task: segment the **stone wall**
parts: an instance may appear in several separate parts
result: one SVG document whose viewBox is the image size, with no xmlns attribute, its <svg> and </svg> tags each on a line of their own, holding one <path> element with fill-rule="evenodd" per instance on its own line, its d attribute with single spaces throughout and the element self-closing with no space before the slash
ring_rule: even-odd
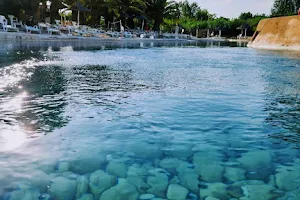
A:
<svg viewBox="0 0 300 200">
<path fill-rule="evenodd" d="M 281 17 L 265 19 L 260 21 L 257 27 L 257 29 L 248 45 L 250 47 L 262 49 L 287 50 L 300 50 L 300 16 L 290 16 L 286 17 Z"/>
</svg>

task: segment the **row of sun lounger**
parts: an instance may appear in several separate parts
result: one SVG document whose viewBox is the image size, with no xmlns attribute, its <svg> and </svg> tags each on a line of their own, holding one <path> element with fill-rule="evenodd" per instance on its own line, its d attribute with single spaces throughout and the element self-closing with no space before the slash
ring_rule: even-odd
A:
<svg viewBox="0 0 300 200">
<path fill-rule="evenodd" d="M 8 24 L 8 21 L 6 17 L 2 15 L 0 15 L 0 30 L 7 32 L 18 32 L 21 30 L 27 33 L 34 33 L 38 34 L 45 33 L 53 35 L 51 34 L 62 34 L 62 33 L 70 35 L 83 36 L 87 37 L 91 36 L 106 37 L 124 37 L 129 38 L 134 37 L 137 35 L 127 31 L 121 33 L 116 31 L 106 31 L 94 28 L 89 27 L 89 26 L 82 25 L 78 26 L 76 22 L 72 22 L 72 25 L 64 25 L 66 26 L 61 25 L 61 24 L 60 20 L 55 20 L 55 24 L 54 25 L 47 23 L 38 23 L 38 25 L 33 26 L 29 26 L 24 24 L 15 17 L 11 15 L 8 16 L 10 20 L 10 24 Z"/>
<path fill-rule="evenodd" d="M 105 31 L 100 29 L 92 28 L 88 26 L 84 25 L 78 25 L 75 21 L 70 25 L 61 25 L 61 20 L 55 20 L 55 24 L 43 23 L 38 23 L 38 25 L 32 26 L 27 25 L 22 23 L 22 21 L 18 21 L 18 19 L 12 15 L 7 15 L 10 21 L 9 25 L 6 17 L 0 14 L 0 30 L 7 32 L 10 31 L 19 32 L 20 30 L 25 32 L 29 34 L 33 33 L 38 34 L 46 33 L 51 35 L 56 34 L 58 35 L 63 34 L 88 37 L 101 37 L 105 38 L 109 37 L 118 38 L 132 38 L 136 37 L 153 39 L 159 36 L 154 32 L 145 32 L 140 30 L 119 32 L 117 31 Z M 164 33 L 163 36 L 165 38 L 174 38 L 177 37 L 173 34 L 168 34 Z"/>
</svg>

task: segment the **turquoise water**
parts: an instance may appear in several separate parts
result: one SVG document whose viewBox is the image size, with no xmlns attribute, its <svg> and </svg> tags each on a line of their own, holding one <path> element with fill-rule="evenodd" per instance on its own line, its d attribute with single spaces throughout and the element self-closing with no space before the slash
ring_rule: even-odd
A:
<svg viewBox="0 0 300 200">
<path fill-rule="evenodd" d="M 284 200 L 300 200 L 300 61 L 298 52 L 285 52 L 259 51 L 234 44 L 183 42 L 131 42 L 119 41 L 115 43 L 41 42 L 0 42 L 0 200 L 31 199 L 85 200 L 186 199 L 193 200 L 197 199 Z"/>
</svg>

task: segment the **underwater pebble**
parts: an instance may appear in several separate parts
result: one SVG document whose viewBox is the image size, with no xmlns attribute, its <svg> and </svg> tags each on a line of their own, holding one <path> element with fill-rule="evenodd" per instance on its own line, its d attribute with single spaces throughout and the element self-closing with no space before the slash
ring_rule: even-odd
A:
<svg viewBox="0 0 300 200">
<path fill-rule="evenodd" d="M 178 166 L 182 163 L 185 162 L 176 158 L 166 158 L 164 159 L 159 162 L 159 166 L 165 169 L 170 172 L 171 172 L 175 171 Z"/>
<path fill-rule="evenodd" d="M 228 187 L 227 190 L 228 195 L 230 195 L 230 196 L 235 198 L 239 198 L 243 196 L 244 196 L 244 194 L 242 188 L 238 186 L 232 186 L 232 185 Z"/>
<path fill-rule="evenodd" d="M 79 155 L 73 159 L 70 163 L 70 170 L 73 172 L 77 174 L 83 175 L 88 173 L 92 173 L 101 168 L 101 166 L 102 166 L 107 163 L 106 158 L 106 156 L 97 154 L 96 153 L 86 152 L 86 153 Z"/>
<path fill-rule="evenodd" d="M 69 200 L 73 199 L 76 193 L 77 185 L 77 181 L 75 180 L 71 180 L 64 177 L 57 177 L 53 179 L 52 178 L 52 182 L 48 190 L 48 192 L 52 198 L 53 197 L 56 200 Z"/>
<path fill-rule="evenodd" d="M 246 179 L 245 172 L 246 174 L 246 171 L 240 168 L 226 167 L 225 170 L 224 177 L 229 181 L 234 182 L 244 180 Z"/>
<path fill-rule="evenodd" d="M 197 195 L 193 193 L 189 193 L 187 199 L 188 200 L 198 200 L 198 196 Z"/>
<path fill-rule="evenodd" d="M 232 184 L 232 186 L 240 187 L 248 185 L 264 185 L 265 183 L 263 181 L 259 180 L 245 180 L 241 181 L 238 181 Z"/>
<path fill-rule="evenodd" d="M 34 200 L 39 198 L 40 194 L 38 190 L 36 189 L 23 189 L 19 190 L 16 190 L 12 192 L 10 197 L 9 200 Z"/>
<path fill-rule="evenodd" d="M 68 162 L 60 162 L 58 166 L 58 168 L 57 172 L 61 173 L 69 171 L 69 167 L 70 167 Z"/>
<path fill-rule="evenodd" d="M 214 151 L 210 151 L 212 152 L 198 152 L 193 155 L 193 160 L 195 172 L 200 176 L 202 180 L 209 182 L 221 182 L 223 174 L 224 168 L 221 164 L 222 164 L 222 161 L 223 155 L 218 152 Z"/>
<path fill-rule="evenodd" d="M 41 196 L 40 194 L 39 200 L 50 200 L 50 198 L 51 198 L 49 194 L 42 194 Z"/>
<path fill-rule="evenodd" d="M 261 168 L 265 169 L 265 166 L 271 166 L 272 159 L 272 155 L 269 151 L 265 150 L 255 150 L 257 151 L 252 151 L 242 154 L 242 157 L 237 159 L 238 162 L 242 164 L 243 167 L 250 171 L 252 170 L 255 171 L 260 169 Z"/>
<path fill-rule="evenodd" d="M 106 172 L 110 173 L 108 174 L 114 175 L 121 178 L 125 178 L 127 173 L 127 168 L 125 164 L 124 163 L 114 162 L 116 161 L 113 161 L 109 162 L 109 163 L 106 168 Z"/>
<path fill-rule="evenodd" d="M 277 200 L 299 200 L 300 198 L 300 186 L 298 189 L 291 191 L 285 193 L 283 197 L 278 198 Z"/>
<path fill-rule="evenodd" d="M 89 180 L 87 176 L 81 176 L 77 177 L 77 187 L 76 198 L 80 198 L 83 194 L 87 193 L 89 189 Z"/>
<path fill-rule="evenodd" d="M 168 186 L 168 178 L 167 174 L 163 173 L 160 173 L 160 169 L 156 169 L 152 171 L 152 175 L 154 176 L 148 176 L 147 179 L 147 184 L 151 186 L 150 187 L 147 191 L 148 193 L 152 193 L 159 197 L 165 197 L 165 192 Z"/>
<path fill-rule="evenodd" d="M 270 175 L 268 181 L 268 185 L 270 185 L 274 187 L 276 187 L 276 183 L 275 176 L 274 175 Z"/>
<path fill-rule="evenodd" d="M 200 199 L 205 199 L 207 197 L 211 196 L 217 198 L 219 198 L 221 200 L 228 200 L 229 198 L 229 196 L 227 194 L 227 187 L 229 187 L 225 184 L 220 182 L 218 183 L 219 182 L 215 183 L 206 183 L 207 188 L 204 189 L 200 189 L 200 195 L 199 193 Z"/>
<path fill-rule="evenodd" d="M 94 198 L 92 194 L 84 194 L 78 199 L 76 200 L 94 200 Z"/>
<path fill-rule="evenodd" d="M 117 183 L 116 177 L 108 174 L 101 170 L 98 170 L 91 174 L 89 181 L 89 185 L 91 192 L 95 197 L 95 199 L 99 199 L 101 194 L 107 189 L 113 186 Z"/>
<path fill-rule="evenodd" d="M 284 165 L 279 166 L 276 170 L 278 172 L 275 176 L 275 182 L 279 189 L 290 191 L 294 190 L 300 187 L 300 162 L 295 162 L 294 165 L 288 166 L 282 166 Z"/>
<path fill-rule="evenodd" d="M 180 171 L 178 173 L 178 177 L 180 181 L 180 183 L 179 184 L 195 193 L 198 193 L 199 189 L 198 184 L 199 186 L 199 182 L 198 178 L 199 178 L 198 174 L 195 173 L 194 169 L 186 168 L 180 168 Z"/>
<path fill-rule="evenodd" d="M 169 147 L 170 154 L 174 157 L 184 160 L 186 160 L 193 155 L 193 154 L 192 150 L 191 152 L 192 146 L 187 144 L 183 145 L 175 144 Z"/>
<path fill-rule="evenodd" d="M 214 197 L 208 196 L 210 197 L 206 197 L 205 200 L 221 200 L 219 199 Z"/>
<path fill-rule="evenodd" d="M 245 196 L 240 198 L 240 200 L 272 200 L 277 198 L 283 195 L 281 195 L 277 193 L 273 193 L 273 192 L 275 189 L 275 188 L 269 185 L 263 184 L 265 185 L 247 185 L 242 187 L 243 191 L 243 192 Z"/>
<path fill-rule="evenodd" d="M 152 199 L 156 196 L 152 194 L 143 194 L 139 196 L 139 199 L 142 200 L 147 200 Z"/>
<path fill-rule="evenodd" d="M 113 160 L 113 156 L 111 155 L 107 155 L 106 158 L 107 161 L 112 161 Z"/>
<path fill-rule="evenodd" d="M 169 184 L 176 184 L 180 183 L 180 181 L 177 176 L 174 176 L 169 182 Z"/>
<path fill-rule="evenodd" d="M 128 169 L 127 173 L 127 177 L 132 176 L 144 176 L 148 175 L 148 170 L 145 168 L 137 164 L 135 164 L 131 165 Z"/>
<path fill-rule="evenodd" d="M 167 194 L 167 198 L 170 200 L 185 200 L 189 192 L 189 190 L 177 184 L 172 184 L 168 186 Z"/>
<path fill-rule="evenodd" d="M 103 193 L 100 198 L 100 200 L 126 200 L 135 200 L 138 198 L 139 194 L 135 187 L 132 185 L 125 179 L 120 178 L 117 185 L 110 188 L 104 192 Z"/>
<path fill-rule="evenodd" d="M 126 181 L 127 179 L 128 182 L 136 187 L 140 193 L 145 193 L 150 186 L 144 181 L 144 179 L 138 176 L 129 176 L 131 177 L 127 177 Z"/>
<path fill-rule="evenodd" d="M 79 175 L 77 174 L 72 173 L 74 172 L 68 171 L 67 172 L 63 172 L 62 175 L 63 176 L 68 179 L 75 180 L 76 180 Z"/>
<path fill-rule="evenodd" d="M 154 175 L 158 173 L 163 173 L 167 175 L 170 175 L 165 169 L 161 168 L 154 168 L 156 169 L 152 169 L 148 171 L 148 173 Z"/>
</svg>

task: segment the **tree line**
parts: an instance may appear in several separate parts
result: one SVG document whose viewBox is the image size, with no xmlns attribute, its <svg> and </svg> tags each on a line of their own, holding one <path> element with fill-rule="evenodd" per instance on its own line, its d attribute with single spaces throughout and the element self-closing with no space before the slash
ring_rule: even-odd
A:
<svg viewBox="0 0 300 200">
<path fill-rule="evenodd" d="M 273 7 L 271 11 L 271 17 L 285 16 L 294 15 L 296 14 L 300 6 L 300 0 L 275 0 L 274 3 Z"/>
<path fill-rule="evenodd" d="M 168 0 L 80 0 L 83 6 L 89 9 L 91 12 L 81 13 L 81 24 L 106 27 L 112 22 L 121 20 L 125 28 L 136 29 L 134 28 L 142 27 L 156 31 L 161 30 L 165 32 L 169 32 L 173 31 L 177 25 L 181 26 L 185 33 L 195 34 L 198 29 L 225 30 L 225 34 L 234 35 L 238 34 L 241 28 L 245 28 L 254 31 L 257 25 L 260 20 L 270 16 L 247 13 L 241 13 L 239 17 L 231 19 L 223 17 L 219 17 L 205 9 L 201 8 L 197 3 L 184 0 L 179 2 Z M 12 14 L 24 21 L 28 23 L 36 23 L 39 19 L 43 8 L 39 6 L 40 0 L 0 0 L 0 14 Z M 274 5 L 271 12 L 271 16 L 291 15 L 295 13 L 300 4 L 300 0 L 275 0 Z M 60 0 L 51 0 L 52 3 L 50 13 L 52 19 L 59 19 L 58 9 L 64 8 Z M 69 5 L 74 5 L 77 0 L 63 0 Z M 77 12 L 73 13 L 73 20 L 76 20 Z M 43 4 L 45 6 L 45 0 L 42 0 Z"/>
</svg>

